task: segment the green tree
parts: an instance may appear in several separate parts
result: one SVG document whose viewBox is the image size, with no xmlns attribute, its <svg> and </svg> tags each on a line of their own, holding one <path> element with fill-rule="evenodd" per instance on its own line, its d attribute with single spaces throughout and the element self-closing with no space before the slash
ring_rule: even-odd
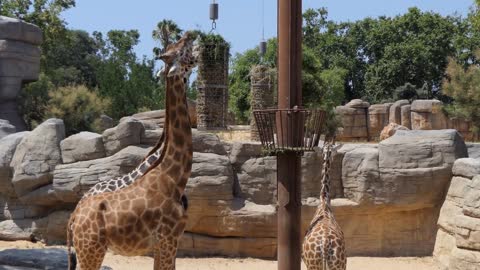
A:
<svg viewBox="0 0 480 270">
<path fill-rule="evenodd" d="M 274 38 L 267 41 L 267 51 L 262 63 L 261 57 L 258 52 L 258 48 L 252 49 L 240 54 L 239 52 L 233 57 L 231 71 L 229 77 L 229 110 L 234 113 L 237 121 L 241 123 L 247 123 L 250 116 L 250 71 L 253 66 L 261 63 L 275 69 L 276 58 L 277 42 Z"/>
<path fill-rule="evenodd" d="M 48 68 L 48 74 L 52 81 L 57 86 L 63 86 L 75 84 L 84 84 L 91 88 L 97 86 L 98 83 L 95 72 L 95 67 L 98 63 L 99 59 L 98 53 L 100 48 L 95 39 L 86 32 L 81 30 L 67 30 L 65 39 L 50 50 L 46 57 L 46 61 Z"/>
<path fill-rule="evenodd" d="M 378 102 L 390 98 L 394 89 L 408 82 L 415 85 L 427 85 L 430 92 L 440 89 L 447 63 L 447 57 L 454 54 L 455 50 L 452 45 L 455 38 L 455 25 L 458 19 L 451 17 L 443 17 L 438 14 L 430 12 L 422 12 L 416 8 L 411 8 L 406 14 L 392 18 L 380 18 L 377 26 L 368 33 L 366 43 L 367 57 L 374 61 L 367 68 L 365 79 L 366 95 L 371 102 Z"/>
<path fill-rule="evenodd" d="M 27 125 L 30 130 L 34 128 L 45 119 L 45 112 L 49 99 L 49 92 L 54 89 L 54 85 L 50 80 L 48 76 L 43 73 L 39 74 L 39 80 L 35 82 L 29 84 L 24 87 L 20 99 L 20 110 Z"/>
<path fill-rule="evenodd" d="M 443 83 L 443 87 L 444 93 L 450 96 L 454 99 L 454 102 L 446 107 L 447 113 L 453 116 L 460 117 L 472 121 L 473 124 L 472 131 L 478 141 L 480 133 L 480 67 L 477 65 L 471 65 L 466 69 L 454 59 L 452 57 L 449 61 L 448 67 L 446 71 L 447 77 Z M 480 57 L 480 51 L 476 54 Z"/>
<path fill-rule="evenodd" d="M 160 48 L 154 47 L 154 53 L 158 56 L 161 52 L 165 51 L 168 45 L 173 43 L 180 39 L 181 35 L 183 31 L 174 21 L 166 19 L 161 20 L 163 21 L 158 22 L 157 26 L 155 30 L 153 30 L 152 35 L 153 39 L 159 41 L 162 47 Z"/>
<path fill-rule="evenodd" d="M 345 96 L 345 80 L 348 73 L 346 69 L 335 67 L 331 69 L 323 69 L 323 63 L 314 50 L 304 45 L 303 50 L 302 84 L 303 96 L 303 104 L 308 107 L 322 107 L 330 110 L 334 107 L 340 105 Z M 258 48 L 248 50 L 242 54 L 238 54 L 233 58 L 232 63 L 231 73 L 229 78 L 230 82 L 229 88 L 230 94 L 230 110 L 234 112 L 237 120 L 246 123 L 250 116 L 250 71 L 253 66 L 262 63 L 276 70 L 277 48 L 277 39 L 271 39 L 267 41 L 267 52 L 262 60 L 258 53 Z"/>
<path fill-rule="evenodd" d="M 111 107 L 108 112 L 113 118 L 118 118 L 138 112 L 141 109 L 157 109 L 163 106 L 163 93 L 161 86 L 157 85 L 154 75 L 154 62 L 145 58 L 139 61 L 133 50 L 135 45 L 139 43 L 139 34 L 137 30 L 112 30 L 107 33 L 107 37 L 105 40 L 102 34 L 98 32 L 94 33 L 97 44 L 101 45 L 100 53 L 101 57 L 96 66 L 96 74 L 98 82 L 98 90 L 101 96 L 109 98 L 111 102 Z"/>
</svg>

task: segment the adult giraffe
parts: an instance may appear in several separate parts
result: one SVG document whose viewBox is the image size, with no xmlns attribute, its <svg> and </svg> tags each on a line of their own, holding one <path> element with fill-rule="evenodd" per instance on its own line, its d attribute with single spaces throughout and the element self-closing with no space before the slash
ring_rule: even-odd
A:
<svg viewBox="0 0 480 270">
<path fill-rule="evenodd" d="M 345 270 L 347 261 L 346 256 L 344 235 L 340 227 L 336 221 L 330 205 L 330 169 L 331 165 L 333 141 L 331 142 L 325 142 L 324 149 L 324 171 L 320 195 L 320 203 L 316 211 L 312 221 L 306 234 L 304 240 L 302 247 L 302 258 L 308 270 Z"/>
<path fill-rule="evenodd" d="M 165 62 L 167 73 L 165 140 L 163 149 L 160 157 L 141 178 L 134 182 L 129 186 L 119 190 L 99 194 L 85 198 L 78 204 L 69 221 L 67 232 L 68 245 L 72 240 L 76 251 L 80 270 L 99 270 L 108 247 L 120 255 L 131 256 L 141 255 L 151 251 L 154 251 L 154 270 L 174 270 L 178 241 L 182 235 L 186 224 L 187 216 L 182 204 L 181 200 L 186 184 L 191 172 L 192 160 L 192 135 L 186 101 L 185 84 L 185 78 L 184 74 L 189 72 L 196 63 L 198 51 L 194 50 L 193 45 L 194 34 L 187 32 L 178 42 L 167 47 L 166 51 L 160 58 Z"/>
</svg>

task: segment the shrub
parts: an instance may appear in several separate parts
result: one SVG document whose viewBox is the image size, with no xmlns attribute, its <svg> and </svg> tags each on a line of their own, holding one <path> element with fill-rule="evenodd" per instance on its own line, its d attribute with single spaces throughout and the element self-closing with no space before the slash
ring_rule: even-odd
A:
<svg viewBox="0 0 480 270">
<path fill-rule="evenodd" d="M 67 136 L 82 131 L 99 131 L 98 120 L 102 113 L 108 109 L 110 105 L 109 100 L 100 98 L 96 93 L 91 91 L 86 86 L 80 85 L 78 86 L 73 86 L 61 87 L 56 90 L 53 90 L 49 92 L 50 99 L 48 103 L 45 115 L 47 118 L 54 117 L 59 118 L 64 120 Z"/>
</svg>

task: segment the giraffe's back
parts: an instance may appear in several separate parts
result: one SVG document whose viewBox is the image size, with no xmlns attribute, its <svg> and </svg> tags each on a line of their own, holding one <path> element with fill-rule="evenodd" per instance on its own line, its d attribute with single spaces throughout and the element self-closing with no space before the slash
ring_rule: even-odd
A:
<svg viewBox="0 0 480 270">
<path fill-rule="evenodd" d="M 337 223 L 331 220 L 325 220 L 316 224 L 307 234 L 304 239 L 303 246 L 302 258 L 307 267 L 308 270 L 345 270 L 346 268 L 346 257 L 344 235 Z M 327 268 L 324 269 L 324 259 L 326 259 Z"/>
</svg>

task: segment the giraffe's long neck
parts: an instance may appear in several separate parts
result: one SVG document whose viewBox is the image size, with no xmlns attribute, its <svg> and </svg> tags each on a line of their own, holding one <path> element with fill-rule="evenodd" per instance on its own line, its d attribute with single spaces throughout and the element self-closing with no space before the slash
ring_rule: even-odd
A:
<svg viewBox="0 0 480 270">
<path fill-rule="evenodd" d="M 185 87 L 185 78 L 181 75 L 167 77 L 166 102 L 166 118 L 165 122 L 166 138 L 164 147 L 158 168 L 163 174 L 174 181 L 182 195 L 191 172 L 193 152 L 192 141 L 192 134 L 188 112 L 187 105 Z"/>
<path fill-rule="evenodd" d="M 320 203 L 316 210 L 315 217 L 329 217 L 331 213 L 331 209 L 330 202 L 331 201 L 330 194 L 330 172 L 332 157 L 332 150 L 333 144 L 331 143 L 325 142 L 324 153 L 324 162 L 323 175 L 321 183 L 320 198 Z"/>
</svg>

